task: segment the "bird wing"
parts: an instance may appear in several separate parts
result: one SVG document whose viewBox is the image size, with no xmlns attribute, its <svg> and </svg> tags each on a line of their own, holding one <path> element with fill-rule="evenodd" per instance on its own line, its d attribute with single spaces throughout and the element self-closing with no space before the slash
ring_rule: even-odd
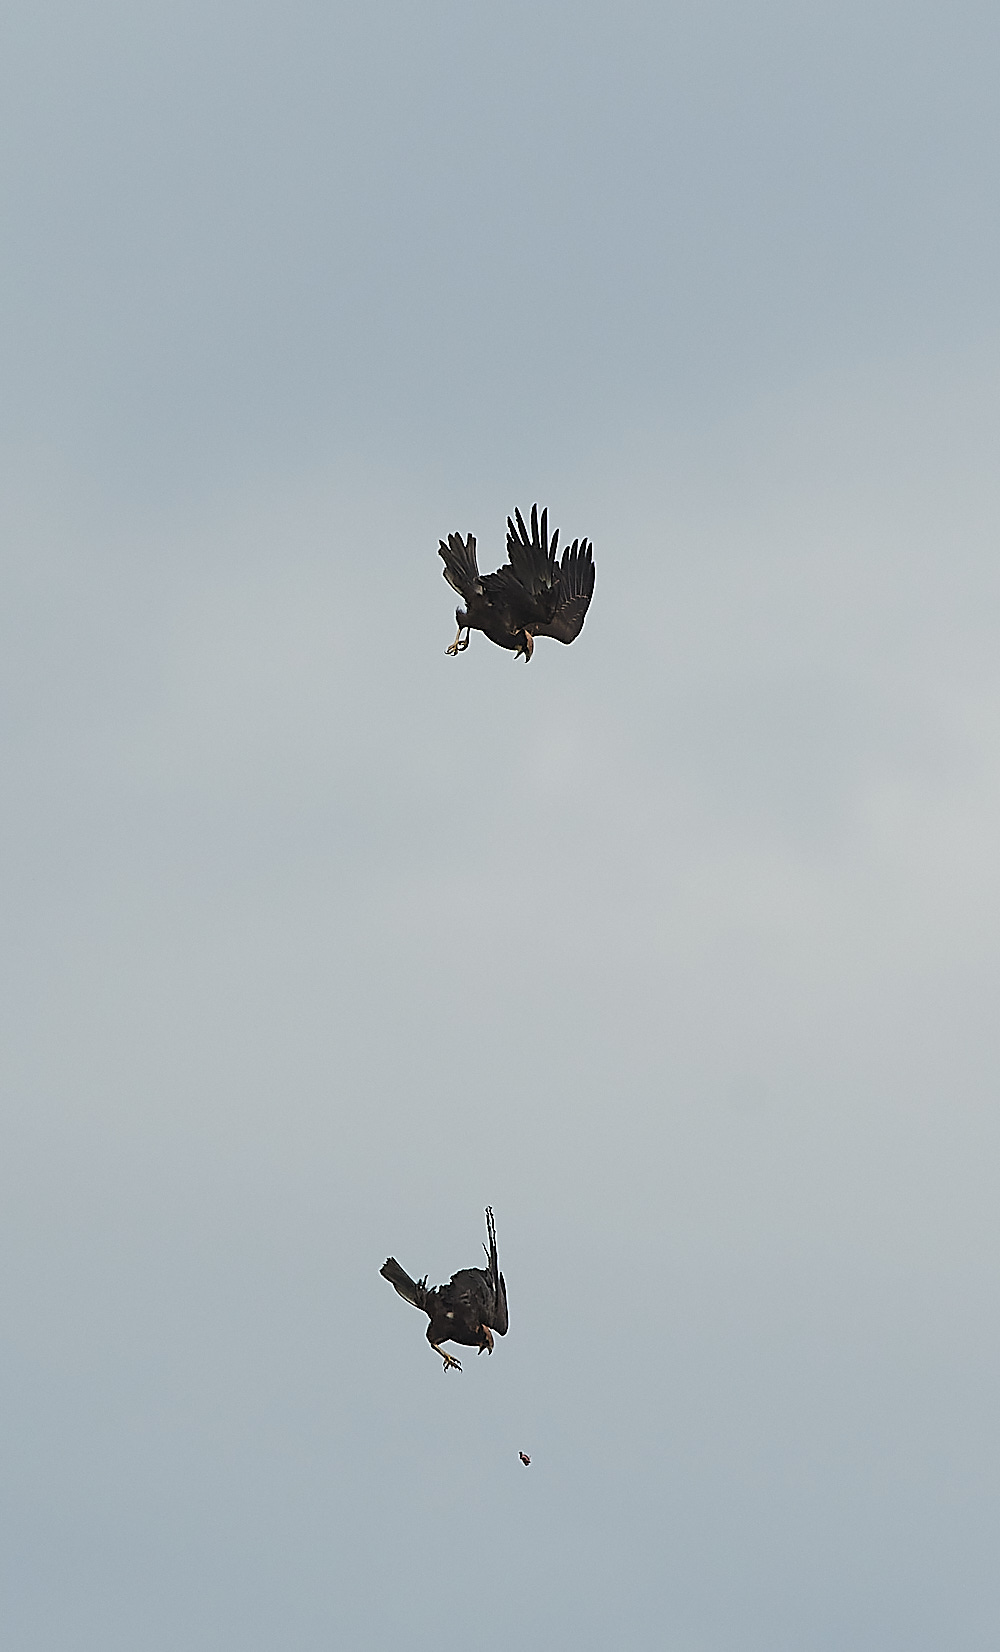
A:
<svg viewBox="0 0 1000 1652">
<path fill-rule="evenodd" d="M 566 644 L 570 643 L 579 635 L 594 591 L 595 572 L 590 541 L 576 541 L 564 551 L 559 570 L 557 603 L 551 616 L 540 624 L 532 625 L 531 629 L 535 635 L 550 636 Z"/>
<path fill-rule="evenodd" d="M 546 623 L 552 620 L 558 602 L 559 566 L 556 555 L 559 530 L 555 530 L 550 543 L 548 532 L 547 509 L 543 510 L 539 520 L 537 505 L 532 505 L 530 534 L 518 509 L 513 518 L 508 517 L 507 547 L 508 563 L 497 573 L 504 578 L 523 616 L 523 622 L 534 630 L 536 623 Z"/>
<path fill-rule="evenodd" d="M 506 1335 L 509 1323 L 505 1281 L 502 1273 L 497 1274 L 497 1287 L 494 1312 L 490 1327 L 500 1335 Z"/>
<path fill-rule="evenodd" d="M 467 600 L 473 593 L 483 595 L 483 586 L 477 563 L 475 537 L 470 534 L 465 540 L 458 534 L 449 534 L 448 539 L 439 541 L 439 553 L 445 564 L 443 575 L 457 593 Z"/>
<path fill-rule="evenodd" d="M 505 1282 L 502 1273 L 499 1271 L 494 1222 L 492 1209 L 487 1207 L 486 1215 L 489 1243 L 487 1253 L 489 1260 L 488 1273 L 493 1289 L 494 1300 L 492 1314 L 488 1324 L 502 1336 L 507 1333 L 509 1323 Z"/>
</svg>

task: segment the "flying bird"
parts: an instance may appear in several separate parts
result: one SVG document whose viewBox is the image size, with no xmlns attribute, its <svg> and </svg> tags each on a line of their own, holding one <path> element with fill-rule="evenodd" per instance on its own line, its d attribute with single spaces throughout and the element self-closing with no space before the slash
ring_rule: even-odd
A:
<svg viewBox="0 0 1000 1652">
<path fill-rule="evenodd" d="M 524 1466 L 530 1466 L 531 1460 L 530 1456 L 526 1455 L 522 1450 L 518 1454 L 521 1461 Z"/>
<path fill-rule="evenodd" d="M 471 628 L 482 630 L 492 642 L 530 660 L 536 636 L 550 636 L 568 645 L 579 635 L 594 591 L 595 576 L 591 542 L 575 539 L 557 560 L 558 528 L 549 540 L 546 508 L 539 518 L 536 504 L 531 511 L 530 534 L 518 509 L 507 524 L 507 562 L 495 573 L 483 575 L 478 571 L 475 536 L 454 534 L 439 543 L 439 554 L 444 561 L 444 576 L 466 605 L 455 610 L 459 633 L 446 653 L 456 655 L 468 648 Z"/>
<path fill-rule="evenodd" d="M 479 1353 L 493 1351 L 493 1331 L 504 1336 L 509 1328 L 505 1280 L 499 1271 L 492 1209 L 487 1207 L 486 1216 L 489 1246 L 484 1246 L 488 1260 L 487 1269 L 473 1268 L 458 1271 L 446 1285 L 428 1289 L 426 1276 L 417 1282 L 411 1279 L 392 1256 L 388 1258 L 380 1271 L 402 1298 L 430 1316 L 426 1336 L 434 1351 L 442 1357 L 446 1372 L 449 1368 L 462 1369 L 460 1362 L 441 1347 L 442 1342 L 449 1341 L 478 1348 Z"/>
</svg>

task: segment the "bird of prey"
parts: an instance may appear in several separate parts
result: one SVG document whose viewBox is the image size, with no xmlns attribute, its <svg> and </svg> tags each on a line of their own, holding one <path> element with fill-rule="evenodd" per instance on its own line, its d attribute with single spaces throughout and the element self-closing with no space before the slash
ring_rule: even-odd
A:
<svg viewBox="0 0 1000 1652">
<path fill-rule="evenodd" d="M 519 1458 L 524 1466 L 530 1466 L 531 1458 L 522 1451 L 519 1451 Z"/>
<path fill-rule="evenodd" d="M 569 645 L 579 634 L 592 597 L 596 577 L 590 541 L 575 539 L 557 560 L 558 528 L 549 540 L 546 509 L 539 520 L 537 506 L 532 506 L 530 535 L 519 510 L 508 520 L 506 564 L 492 574 L 481 575 L 477 565 L 475 536 L 452 534 L 438 545 L 446 579 L 466 604 L 456 610 L 458 634 L 446 653 L 456 655 L 468 648 L 471 628 L 482 630 L 492 642 L 530 660 L 536 636 L 549 636 Z"/>
<path fill-rule="evenodd" d="M 418 1281 L 411 1279 L 392 1256 L 388 1258 L 380 1271 L 402 1298 L 429 1315 L 430 1322 L 425 1335 L 432 1347 L 443 1359 L 443 1369 L 462 1369 L 460 1362 L 440 1346 L 442 1342 L 449 1341 L 478 1348 L 479 1353 L 493 1351 L 493 1331 L 504 1336 L 509 1328 L 505 1280 L 499 1271 L 492 1209 L 486 1208 L 489 1247 L 484 1246 L 488 1260 L 487 1268 L 472 1268 L 458 1271 L 446 1285 L 428 1289 L 426 1276 Z"/>
</svg>

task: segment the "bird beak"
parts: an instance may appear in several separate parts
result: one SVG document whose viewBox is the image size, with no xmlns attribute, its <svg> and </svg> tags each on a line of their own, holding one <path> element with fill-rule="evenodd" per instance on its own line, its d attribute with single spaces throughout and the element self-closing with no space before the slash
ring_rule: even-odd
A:
<svg viewBox="0 0 1000 1652">
<path fill-rule="evenodd" d="M 478 1350 L 480 1354 L 485 1351 L 492 1355 L 494 1343 L 490 1327 L 482 1326 L 481 1329 L 485 1340 Z"/>
</svg>

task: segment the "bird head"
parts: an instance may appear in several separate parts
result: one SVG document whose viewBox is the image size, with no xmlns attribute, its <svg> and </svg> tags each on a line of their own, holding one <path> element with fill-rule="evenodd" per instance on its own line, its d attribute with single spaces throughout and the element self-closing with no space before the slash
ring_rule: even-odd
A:
<svg viewBox="0 0 1000 1652">
<path fill-rule="evenodd" d="M 482 1323 L 479 1328 L 480 1341 L 479 1354 L 485 1351 L 492 1355 L 494 1343 L 491 1328 Z"/>
</svg>

